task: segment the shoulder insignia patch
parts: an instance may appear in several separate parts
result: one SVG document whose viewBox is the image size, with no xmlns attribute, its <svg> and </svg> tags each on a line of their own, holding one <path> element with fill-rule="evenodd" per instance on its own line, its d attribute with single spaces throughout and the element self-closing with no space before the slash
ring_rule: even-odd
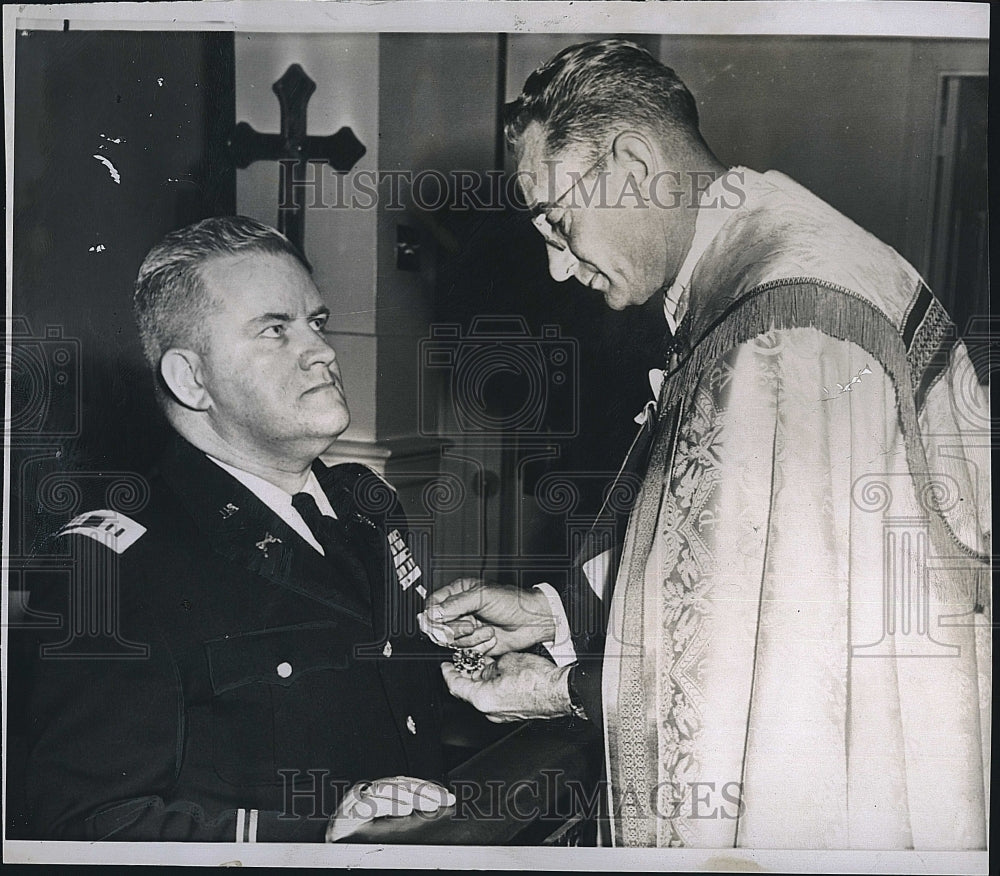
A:
<svg viewBox="0 0 1000 876">
<path fill-rule="evenodd" d="M 116 553 L 121 554 L 138 540 L 147 531 L 145 527 L 121 513 L 104 509 L 84 513 L 76 517 L 59 530 L 55 535 L 60 536 L 74 534 L 81 535 L 102 543 Z"/>
</svg>

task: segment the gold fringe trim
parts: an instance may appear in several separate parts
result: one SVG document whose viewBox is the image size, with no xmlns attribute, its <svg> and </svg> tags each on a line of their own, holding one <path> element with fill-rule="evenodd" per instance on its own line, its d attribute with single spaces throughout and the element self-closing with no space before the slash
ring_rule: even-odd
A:
<svg viewBox="0 0 1000 876">
<path fill-rule="evenodd" d="M 934 527 L 945 542 L 966 556 L 984 562 L 990 560 L 958 539 L 941 510 L 937 507 L 935 491 L 930 488 L 930 478 L 924 445 L 921 441 L 913 388 L 916 384 L 902 339 L 897 329 L 882 312 L 864 298 L 843 288 L 815 280 L 773 280 L 747 292 L 703 333 L 688 356 L 664 382 L 659 409 L 662 414 L 690 396 L 706 367 L 733 348 L 771 330 L 813 328 L 839 340 L 850 341 L 863 348 L 879 362 L 893 382 L 908 463 L 915 477 L 918 493 L 932 503 Z"/>
</svg>

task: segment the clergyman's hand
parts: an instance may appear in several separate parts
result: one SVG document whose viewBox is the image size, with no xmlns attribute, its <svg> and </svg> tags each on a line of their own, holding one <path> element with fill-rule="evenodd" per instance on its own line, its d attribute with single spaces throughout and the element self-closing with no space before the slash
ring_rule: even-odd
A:
<svg viewBox="0 0 1000 876">
<path fill-rule="evenodd" d="M 454 648 L 473 648 L 483 654 L 495 657 L 514 651 L 520 651 L 554 639 L 555 625 L 548 599 L 538 590 L 491 584 L 472 578 L 460 578 L 431 593 L 427 598 L 424 611 L 418 617 L 421 629 L 437 644 Z"/>
<path fill-rule="evenodd" d="M 334 814 L 329 821 L 326 833 L 326 842 L 336 842 L 350 836 L 376 818 L 408 816 L 413 812 L 434 812 L 440 808 L 456 804 L 454 795 L 442 786 L 428 780 L 404 776 L 394 776 L 370 782 L 358 783 L 348 790 Z"/>
<path fill-rule="evenodd" d="M 571 666 L 558 667 L 546 658 L 534 654 L 508 653 L 496 660 L 489 660 L 485 668 L 471 677 L 461 672 L 449 663 L 442 664 L 442 673 L 450 692 L 455 696 L 470 703 L 494 723 L 499 723 L 538 718 L 551 718 L 569 715 L 572 711 L 567 678 Z"/>
</svg>

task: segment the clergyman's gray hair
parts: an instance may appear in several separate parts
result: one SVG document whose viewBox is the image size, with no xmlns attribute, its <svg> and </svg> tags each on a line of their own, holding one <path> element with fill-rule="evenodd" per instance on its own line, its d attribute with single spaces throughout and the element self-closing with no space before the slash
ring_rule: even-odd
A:
<svg viewBox="0 0 1000 876">
<path fill-rule="evenodd" d="M 311 273 L 311 268 L 297 248 L 276 229 L 245 216 L 224 216 L 210 218 L 169 233 L 148 252 L 139 270 L 133 297 L 133 311 L 142 344 L 144 357 L 155 374 L 163 353 L 174 346 L 204 352 L 207 342 L 203 323 L 213 304 L 200 275 L 200 267 L 212 258 L 247 253 L 284 254 L 293 258 Z"/>
<path fill-rule="evenodd" d="M 608 149 L 615 130 L 623 125 L 640 125 L 648 131 L 670 139 L 680 137 L 700 139 L 697 108 L 694 98 L 674 71 L 653 57 L 646 49 L 625 40 L 611 39 L 570 46 L 532 73 L 526 81 L 520 96 L 505 106 L 505 132 L 508 142 L 514 146 L 532 122 L 538 122 L 543 128 L 548 155 L 553 157 L 564 149 L 583 146 L 589 160 L 595 160 Z"/>
</svg>

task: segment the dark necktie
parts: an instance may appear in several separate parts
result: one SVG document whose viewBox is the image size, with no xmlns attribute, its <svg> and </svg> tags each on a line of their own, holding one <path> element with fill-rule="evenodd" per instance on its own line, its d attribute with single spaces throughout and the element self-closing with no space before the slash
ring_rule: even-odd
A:
<svg viewBox="0 0 1000 876">
<path fill-rule="evenodd" d="M 314 497 L 309 493 L 301 492 L 292 496 L 292 505 L 303 519 L 324 551 L 327 562 L 340 570 L 342 576 L 350 579 L 350 585 L 355 592 L 363 595 L 367 602 L 370 598 L 370 584 L 364 564 L 357 555 L 356 546 L 352 544 L 342 521 L 323 514 L 319 509 Z"/>
</svg>

